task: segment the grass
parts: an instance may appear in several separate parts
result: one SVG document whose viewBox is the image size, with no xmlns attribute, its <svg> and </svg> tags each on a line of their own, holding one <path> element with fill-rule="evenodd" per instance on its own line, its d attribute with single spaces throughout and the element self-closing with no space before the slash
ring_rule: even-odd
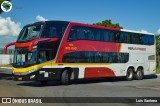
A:
<svg viewBox="0 0 160 106">
<path fill-rule="evenodd" d="M 0 65 L 0 67 L 12 67 L 12 65 L 10 64 L 4 64 Z"/>
<path fill-rule="evenodd" d="M 160 68 L 157 68 L 156 70 L 156 74 L 160 74 Z"/>
</svg>

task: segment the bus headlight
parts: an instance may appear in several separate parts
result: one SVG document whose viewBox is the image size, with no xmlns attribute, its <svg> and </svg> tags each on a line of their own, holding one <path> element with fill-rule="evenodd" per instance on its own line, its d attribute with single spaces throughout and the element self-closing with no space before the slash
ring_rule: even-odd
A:
<svg viewBox="0 0 160 106">
<path fill-rule="evenodd" d="M 33 46 L 33 49 L 36 49 L 37 47 L 37 45 Z"/>
</svg>

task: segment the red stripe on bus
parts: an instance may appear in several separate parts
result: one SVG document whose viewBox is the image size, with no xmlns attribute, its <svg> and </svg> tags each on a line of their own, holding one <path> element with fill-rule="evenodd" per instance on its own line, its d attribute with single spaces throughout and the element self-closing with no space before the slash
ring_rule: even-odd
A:
<svg viewBox="0 0 160 106">
<path fill-rule="evenodd" d="M 40 42 L 40 41 L 47 42 L 53 42 L 58 40 L 58 38 L 38 38 L 36 39 L 35 39 L 29 42 L 21 43 L 15 43 L 15 47 L 17 48 L 21 48 L 26 47 L 30 50 L 28 51 L 32 51 L 34 45 L 38 45 L 36 44 Z"/>
<path fill-rule="evenodd" d="M 121 45 L 120 43 L 108 42 L 97 41 L 81 40 L 76 40 L 78 41 L 74 41 L 72 42 L 66 43 L 66 45 L 64 49 L 65 49 L 65 53 L 79 51 L 92 51 L 107 52 L 119 52 L 120 50 Z"/>
<path fill-rule="evenodd" d="M 114 74 L 113 70 L 112 70 L 108 68 L 98 67 L 99 68 L 95 67 L 91 67 L 93 68 L 85 68 L 84 78 L 96 78 L 109 77 L 115 77 L 115 74 Z"/>
<path fill-rule="evenodd" d="M 79 26 L 84 26 L 89 27 L 102 29 L 115 30 L 120 31 L 120 29 L 118 28 L 109 28 L 101 26 L 91 25 L 87 24 L 83 24 L 79 23 L 71 22 L 68 27 L 65 34 L 63 40 L 62 38 L 62 43 L 60 47 L 59 52 L 57 57 L 56 62 L 60 63 L 62 62 L 62 58 L 65 53 L 80 51 L 92 51 L 107 52 L 119 52 L 121 47 L 121 44 L 119 43 L 106 42 L 98 41 L 87 41 L 83 40 L 68 42 L 67 41 L 71 27 L 74 26 L 78 25 Z M 71 48 L 70 45 L 71 45 L 73 44 L 73 45 Z"/>
<path fill-rule="evenodd" d="M 116 28 L 108 27 L 97 25 L 90 24 L 86 24 L 75 22 L 70 22 L 70 25 L 73 26 L 83 26 L 93 28 L 104 29 L 111 30 L 120 31 L 120 28 Z"/>
</svg>

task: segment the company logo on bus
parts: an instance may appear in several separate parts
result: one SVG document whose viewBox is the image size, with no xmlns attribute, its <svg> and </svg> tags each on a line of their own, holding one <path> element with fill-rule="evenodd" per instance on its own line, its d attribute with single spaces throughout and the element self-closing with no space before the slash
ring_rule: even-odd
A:
<svg viewBox="0 0 160 106">
<path fill-rule="evenodd" d="M 129 50 L 137 50 L 142 51 L 146 51 L 146 48 L 134 47 L 128 47 Z"/>
<path fill-rule="evenodd" d="M 1 5 L 1 9 L 5 12 L 9 12 L 12 8 L 12 6 L 11 2 L 7 1 L 3 1 Z"/>
<path fill-rule="evenodd" d="M 77 47 L 74 47 L 74 44 L 70 44 L 64 48 L 67 50 L 77 50 Z"/>
</svg>

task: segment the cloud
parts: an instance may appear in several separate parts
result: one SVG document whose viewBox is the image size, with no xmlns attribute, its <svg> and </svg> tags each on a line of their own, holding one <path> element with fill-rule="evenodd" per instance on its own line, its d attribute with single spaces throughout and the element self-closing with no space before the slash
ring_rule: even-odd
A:
<svg viewBox="0 0 160 106">
<path fill-rule="evenodd" d="M 37 18 L 36 19 L 39 21 L 45 21 L 49 20 L 39 15 L 35 17 Z"/>
<path fill-rule="evenodd" d="M 158 35 L 160 35 L 160 28 L 159 28 L 156 33 Z"/>
<path fill-rule="evenodd" d="M 0 36 L 18 36 L 19 33 L 21 29 L 20 26 L 21 25 L 18 21 L 17 23 L 13 21 L 12 21 L 10 17 L 4 18 L 0 16 Z"/>
<path fill-rule="evenodd" d="M 0 49 L 4 47 L 7 43 L 14 42 L 16 41 L 17 37 L 15 36 L 0 36 Z M 14 48 L 14 46 L 12 46 L 9 48 Z"/>
</svg>

